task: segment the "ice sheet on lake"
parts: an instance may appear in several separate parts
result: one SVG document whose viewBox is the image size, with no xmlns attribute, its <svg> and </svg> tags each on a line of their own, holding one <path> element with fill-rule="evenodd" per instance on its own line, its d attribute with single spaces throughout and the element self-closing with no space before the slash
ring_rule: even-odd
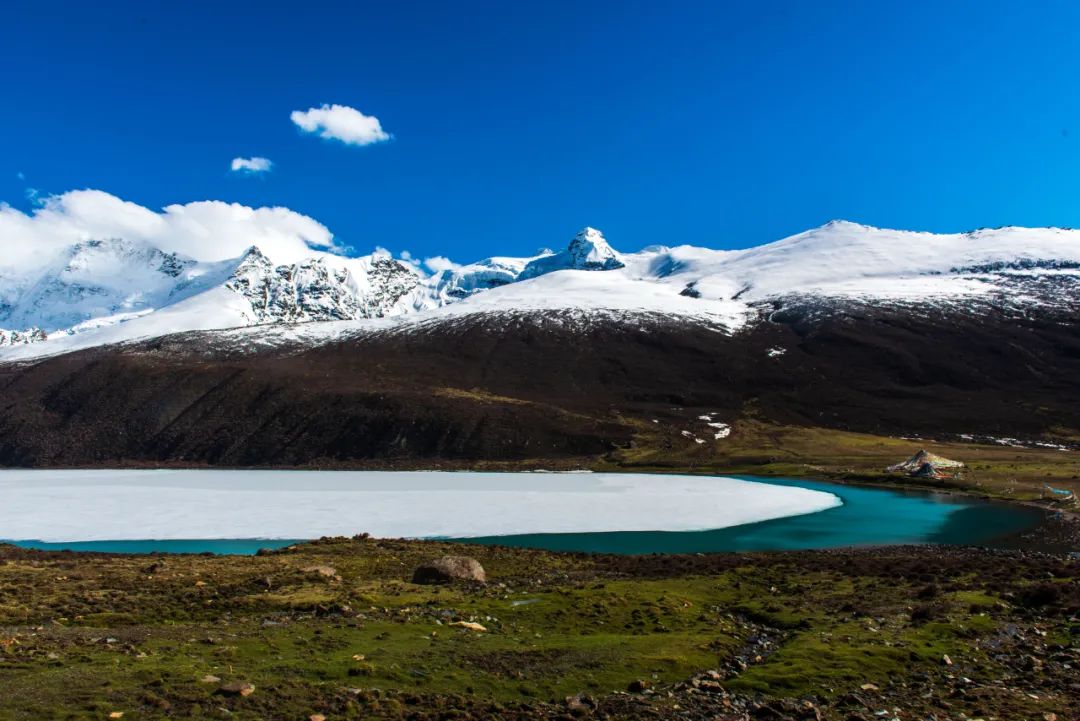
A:
<svg viewBox="0 0 1080 721">
<path fill-rule="evenodd" d="M 461 537 L 535 533 L 713 529 L 824 510 L 842 504 L 830 493 L 719 477 L 580 473 L 550 474 L 407 472 L 154 470 L 4 470 L 0 472 L 0 538 L 16 540 L 69 541 L 165 539 L 310 538 L 368 532 L 377 537 Z"/>
</svg>

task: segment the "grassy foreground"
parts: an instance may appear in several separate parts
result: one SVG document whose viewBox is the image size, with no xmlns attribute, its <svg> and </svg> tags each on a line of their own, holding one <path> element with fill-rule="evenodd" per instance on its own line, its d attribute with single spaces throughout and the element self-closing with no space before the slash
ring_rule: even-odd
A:
<svg viewBox="0 0 1080 721">
<path fill-rule="evenodd" d="M 500 548 L 358 538 L 325 540 L 255 557 L 133 556 L 36 552 L 0 545 L 0 720 L 208 718 L 255 719 L 648 718 L 722 719 L 1080 719 L 1080 563 L 1074 558 L 1013 551 L 920 547 L 767 554 L 623 557 L 572 555 Z M 474 555 L 488 571 L 487 585 L 418 586 L 408 581 L 419 562 L 448 553 Z"/>
</svg>

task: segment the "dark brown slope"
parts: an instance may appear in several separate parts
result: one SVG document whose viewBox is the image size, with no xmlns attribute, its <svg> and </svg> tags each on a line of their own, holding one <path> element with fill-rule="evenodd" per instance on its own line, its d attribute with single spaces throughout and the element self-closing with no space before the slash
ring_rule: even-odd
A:
<svg viewBox="0 0 1080 721">
<path fill-rule="evenodd" d="M 654 318 L 572 324 L 564 317 L 473 317 L 448 325 L 427 325 L 409 333 L 372 335 L 310 349 L 246 354 L 189 352 L 213 339 L 189 334 L 122 349 L 95 349 L 21 366 L 0 366 L 0 465 L 163 463 L 228 465 L 353 465 L 575 458 L 597 455 L 630 443 L 640 422 L 715 410 L 727 421 L 751 414 L 762 420 L 886 434 L 980 434 L 1030 438 L 1080 427 L 1080 336 L 1073 316 L 1010 319 L 995 311 L 978 314 L 940 311 L 793 306 L 773 312 L 770 319 L 732 336 L 688 322 Z M 766 353 L 773 346 L 787 350 L 777 358 Z"/>
</svg>

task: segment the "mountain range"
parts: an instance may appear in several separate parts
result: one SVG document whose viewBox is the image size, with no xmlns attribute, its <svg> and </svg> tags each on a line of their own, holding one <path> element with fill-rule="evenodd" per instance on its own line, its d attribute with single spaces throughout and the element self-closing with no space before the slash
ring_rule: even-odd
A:
<svg viewBox="0 0 1080 721">
<path fill-rule="evenodd" d="M 708 322 L 733 332 L 760 317 L 762 308 L 787 300 L 813 298 L 876 304 L 1009 305 L 1016 307 L 1068 303 L 1055 289 L 1080 277 L 1080 232 L 1066 229 L 1005 228 L 950 235 L 884 230 L 838 220 L 776 243 L 739 251 L 720 251 L 690 246 L 653 246 L 632 254 L 614 250 L 599 230 L 584 228 L 561 250 L 524 258 L 495 257 L 426 274 L 412 263 L 381 254 L 352 258 L 317 251 L 304 261 L 277 265 L 256 246 L 233 260 L 205 263 L 123 239 L 90 240 L 73 245 L 36 276 L 5 280 L 0 287 L 0 336 L 5 346 L 36 345 L 4 352 L 3 358 L 18 359 L 176 332 L 332 321 L 354 321 L 358 331 L 367 320 L 400 316 L 409 323 L 485 312 L 580 311 L 583 317 L 593 312 L 656 313 Z"/>
<path fill-rule="evenodd" d="M 663 441 L 705 455 L 728 440 L 711 425 L 736 431 L 743 419 L 874 433 L 1008 438 L 1067 445 L 1080 425 L 1077 409 L 1080 340 L 1075 332 L 1080 284 L 1080 230 L 1006 227 L 946 235 L 892 230 L 836 221 L 780 241 L 740 251 L 661 245 L 620 253 L 596 229 L 584 228 L 561 249 L 526 257 L 495 257 L 430 272 L 384 253 L 352 258 L 318 251 L 298 262 L 279 263 L 255 246 L 232 260 L 205 262 L 130 240 L 106 238 L 78 241 L 34 273 L 0 275 L 0 464 L 19 465 L 167 462 L 228 465 L 311 465 L 435 459 L 487 460 L 600 457 L 642 443 L 642 424 L 670 429 Z"/>
</svg>

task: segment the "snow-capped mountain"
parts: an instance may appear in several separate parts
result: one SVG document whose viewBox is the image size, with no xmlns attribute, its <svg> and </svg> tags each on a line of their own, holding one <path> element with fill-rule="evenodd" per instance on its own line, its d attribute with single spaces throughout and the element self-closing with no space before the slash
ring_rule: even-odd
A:
<svg viewBox="0 0 1080 721">
<path fill-rule="evenodd" d="M 284 322 L 288 323 L 356 319 L 381 317 L 406 310 L 398 303 L 419 285 L 417 274 L 404 265 L 384 256 L 374 256 L 364 259 L 353 259 L 348 266 L 335 264 L 327 257 L 319 257 L 292 264 L 275 266 L 259 249 L 253 247 L 244 255 L 227 281 L 225 287 L 243 296 L 251 305 L 251 314 L 244 313 L 250 324 Z M 353 271 L 361 271 L 358 278 Z"/>
<path fill-rule="evenodd" d="M 23 345 L 53 339 L 48 348 L 60 345 L 79 347 L 182 330 L 237 327 L 273 323 L 294 323 L 383 317 L 412 310 L 420 277 L 414 267 L 380 254 L 353 259 L 321 252 L 301 262 L 276 265 L 255 246 L 235 260 L 206 263 L 163 252 L 144 243 L 113 239 L 77 243 L 39 274 L 3 288 L 8 301 L 0 307 L 0 329 L 0 345 Z"/>
<path fill-rule="evenodd" d="M 0 310 L 0 324 L 16 328 L 35 326 L 49 332 L 73 328 L 81 330 L 84 323 L 95 325 L 119 322 L 177 302 L 223 282 L 228 271 L 219 264 L 201 264 L 173 253 L 167 253 L 143 243 L 117 239 L 106 239 L 75 243 L 35 277 L 24 278 L 22 284 L 14 282 L 3 289 L 8 301 Z"/>
<path fill-rule="evenodd" d="M 947 235 L 894 231 L 836 221 L 777 242 L 745 250 L 715 250 L 687 245 L 651 246 L 633 253 L 613 248 L 598 230 L 585 229 L 557 251 L 526 257 L 495 257 L 460 266 L 441 259 L 434 274 L 382 253 L 356 259 L 319 251 L 284 254 L 253 247 L 228 260 L 198 261 L 129 240 L 75 243 L 39 273 L 3 276 L 1 296 L 0 330 L 0 466 L 155 464 L 423 467 L 450 462 L 557 459 L 576 464 L 647 447 L 688 462 L 717 463 L 746 429 L 765 426 L 836 429 L 884 436 L 1007 439 L 1048 448 L 1074 448 L 1080 433 L 1080 338 L 1080 231 L 1008 228 Z"/>
<path fill-rule="evenodd" d="M 600 231 L 590 227 L 586 227 L 574 236 L 566 248 L 560 252 L 535 258 L 525 265 L 516 280 L 525 280 L 561 270 L 612 270 L 624 267 L 624 263 L 619 259 L 619 255 L 608 243 Z"/>
<path fill-rule="evenodd" d="M 0 278 L 0 322 L 1 358 L 20 358 L 181 331 L 308 323 L 311 336 L 386 326 L 385 318 L 397 317 L 398 326 L 475 314 L 568 312 L 582 318 L 613 313 L 644 313 L 696 319 L 733 333 L 782 301 L 887 304 L 1000 304 L 1014 307 L 1071 304 L 1075 294 L 1061 290 L 1080 280 L 1080 230 L 1008 228 L 952 234 L 885 230 L 838 220 L 770 244 L 744 250 L 715 250 L 692 246 L 652 246 L 637 252 L 616 252 L 598 229 L 584 228 L 562 250 L 529 257 L 495 257 L 426 274 L 413 264 L 381 253 L 354 259 L 316 250 L 300 262 L 276 264 L 255 246 L 233 261 L 201 262 L 124 238 L 77 242 L 34 278 Z"/>
</svg>

